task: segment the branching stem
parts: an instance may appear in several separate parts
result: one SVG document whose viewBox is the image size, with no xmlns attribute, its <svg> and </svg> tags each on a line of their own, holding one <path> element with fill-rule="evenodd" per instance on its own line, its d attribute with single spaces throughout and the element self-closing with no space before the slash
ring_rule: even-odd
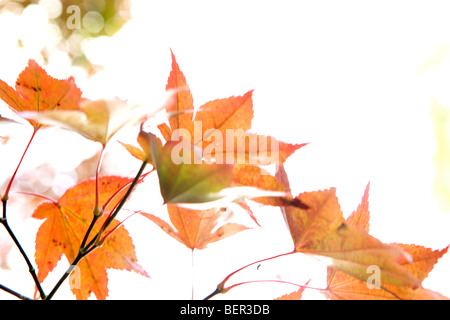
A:
<svg viewBox="0 0 450 320">
<path fill-rule="evenodd" d="M 61 285 L 67 278 L 70 274 L 73 269 L 83 258 L 89 254 L 98 247 L 100 246 L 97 241 L 101 235 L 100 233 L 105 231 L 107 226 L 112 222 L 117 214 L 121 209 L 130 196 L 132 191 L 138 182 L 146 166 L 146 162 L 143 162 L 136 176 L 128 189 L 126 193 L 114 211 L 108 218 L 99 232 L 95 235 L 91 241 L 87 245 L 86 243 L 91 232 L 99 216 L 96 217 L 95 215 L 84 237 L 83 241 L 81 245 L 78 253 L 71 265 L 59 280 L 55 286 L 46 298 L 48 300 L 52 299 L 52 298 L 57 291 Z"/>
<path fill-rule="evenodd" d="M 235 274 L 243 270 L 244 269 L 256 264 L 278 258 L 284 256 L 290 255 L 296 253 L 294 252 L 287 252 L 289 253 L 285 253 L 274 256 L 253 262 L 243 267 L 242 267 L 231 273 L 220 283 L 223 285 L 224 285 L 226 281 L 227 281 Z"/>
<path fill-rule="evenodd" d="M 29 269 L 29 271 L 37 287 L 42 299 L 45 299 L 46 296 L 44 292 L 36 274 L 36 272 L 32 264 L 17 238 L 10 227 L 6 218 L 2 218 L 1 220 L 0 218 L 0 223 L 4 226 L 8 233 L 11 238 L 19 250 L 25 261 Z M 3 204 L 3 211 L 5 217 L 6 215 L 7 200 L 2 200 Z"/>
<path fill-rule="evenodd" d="M 72 263 L 72 264 L 59 280 L 52 290 L 46 298 L 46 300 L 51 300 L 54 295 L 57 291 L 61 285 L 66 279 L 70 274 L 74 267 L 80 262 L 83 257 L 84 259 L 85 253 L 84 255 L 81 251 L 81 249 L 78 254 Z"/>
<path fill-rule="evenodd" d="M 243 270 L 244 269 L 261 262 L 267 261 L 278 258 L 284 256 L 290 255 L 295 253 L 295 251 L 291 252 L 281 254 L 253 262 L 238 269 L 234 271 L 224 278 L 224 280 L 218 285 L 214 292 L 207 296 L 204 300 L 207 300 L 216 295 L 220 293 L 224 293 L 233 287 L 234 285 L 231 286 L 227 288 L 225 287 L 225 283 L 235 274 Z"/>
</svg>

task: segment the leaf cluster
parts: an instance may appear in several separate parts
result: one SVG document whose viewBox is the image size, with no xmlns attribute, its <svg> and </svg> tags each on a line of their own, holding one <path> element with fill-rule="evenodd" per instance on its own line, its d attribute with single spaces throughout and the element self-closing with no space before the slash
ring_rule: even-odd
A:
<svg viewBox="0 0 450 320">
<path fill-rule="evenodd" d="M 292 194 L 284 164 L 286 159 L 308 143 L 293 144 L 280 141 L 270 135 L 251 132 L 253 115 L 253 89 L 241 95 L 210 101 L 196 108 L 188 83 L 172 52 L 172 64 L 166 87 L 168 99 L 154 110 L 140 105 L 132 105 L 120 100 L 88 100 L 83 97 L 73 78 L 62 80 L 52 78 L 33 59 L 19 76 L 14 89 L 0 79 L 0 98 L 17 114 L 27 120 L 34 130 L 23 157 L 38 131 L 54 125 L 76 132 L 85 138 L 99 143 L 101 152 L 96 171 L 91 178 L 80 182 L 71 187 L 58 199 L 47 198 L 35 208 L 32 217 L 42 221 L 36 235 L 34 263 L 30 261 L 8 224 L 6 212 L 11 188 L 21 162 L 17 166 L 2 197 L 3 213 L 1 221 L 18 247 L 29 267 L 39 293 L 35 298 L 51 299 L 66 279 L 78 268 L 81 284 L 70 288 L 77 299 L 88 299 L 92 293 L 99 299 L 106 299 L 108 295 L 107 269 L 133 271 L 145 277 L 150 276 L 138 263 L 131 235 L 117 217 L 135 189 L 145 182 L 149 174 L 157 175 L 162 204 L 167 211 L 169 222 L 157 214 L 134 209 L 135 214 L 139 214 L 158 226 L 167 234 L 192 251 L 205 249 L 210 244 L 247 230 L 248 226 L 228 221 L 230 210 L 236 205 L 260 227 L 251 203 L 278 208 L 286 223 L 293 245 L 293 251 L 249 264 L 229 274 L 207 299 L 247 282 L 229 285 L 228 280 L 235 274 L 251 265 L 284 255 L 301 254 L 313 256 L 327 264 L 327 287 L 319 289 L 330 299 L 447 299 L 440 294 L 422 287 L 422 283 L 439 259 L 449 249 L 435 250 L 412 244 L 384 243 L 369 233 L 369 183 L 357 209 L 345 220 L 334 189 L 301 192 L 297 195 Z M 139 130 L 135 142 L 120 142 L 128 153 L 142 162 L 135 177 L 119 176 L 100 176 L 101 157 L 115 134 L 125 126 L 136 126 Z M 47 295 L 41 285 L 64 255 L 72 265 Z M 297 284 L 300 289 L 278 299 L 300 299 L 305 289 L 312 289 L 306 284 Z M 154 127 L 148 125 L 148 120 L 162 112 L 167 120 Z M 2 289 L 23 299 L 28 298 L 1 284 Z M 370 286 L 375 278 L 377 289 Z M 378 273 L 371 274 L 374 266 Z M 37 266 L 37 274 L 32 264 Z"/>
</svg>

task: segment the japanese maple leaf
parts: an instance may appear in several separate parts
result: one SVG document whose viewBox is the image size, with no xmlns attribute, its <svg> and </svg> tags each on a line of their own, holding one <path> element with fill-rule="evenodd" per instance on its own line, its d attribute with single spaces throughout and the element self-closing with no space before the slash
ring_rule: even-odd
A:
<svg viewBox="0 0 450 320">
<path fill-rule="evenodd" d="M 234 165 L 233 170 L 233 177 L 230 190 L 237 189 L 236 194 L 239 194 L 240 187 L 249 187 L 252 189 L 245 189 L 241 192 L 242 198 L 237 202 L 242 208 L 246 210 L 252 219 L 259 225 L 254 214 L 249 206 L 244 202 L 247 200 L 251 200 L 263 205 L 278 206 L 291 205 L 306 208 L 305 204 L 293 198 L 290 194 L 289 190 L 286 190 L 285 186 L 279 182 L 276 178 L 260 167 L 253 165 Z"/>
<path fill-rule="evenodd" d="M 362 299 L 413 299 L 427 300 L 432 299 L 448 299 L 437 292 L 426 289 L 421 286 L 415 289 L 405 286 L 397 286 L 386 284 L 380 288 L 369 287 L 366 282 L 362 281 L 347 274 L 334 269 L 328 266 L 327 273 L 327 290 L 326 295 L 331 299 L 345 299 L 349 300 Z M 411 257 L 412 263 L 403 261 L 402 265 L 407 270 L 421 282 L 426 278 L 440 257 L 441 257 L 447 252 L 448 246 L 442 250 L 433 250 L 422 246 L 399 244 L 393 244 L 405 252 Z M 368 196 L 370 183 L 368 184 L 358 208 L 347 218 L 346 222 L 369 232 L 369 227 L 370 217 Z"/>
<path fill-rule="evenodd" d="M 372 288 L 368 286 L 366 282 L 360 280 L 343 273 L 329 268 L 327 275 L 327 289 L 326 294 L 330 299 L 337 300 L 353 300 L 360 299 L 383 300 L 387 299 L 418 300 L 448 300 L 448 298 L 437 292 L 427 289 L 422 286 L 415 289 L 405 286 L 397 286 L 386 284 L 380 288 Z M 420 281 L 424 280 L 437 262 L 448 250 L 448 246 L 441 250 L 434 250 L 421 246 L 413 245 L 395 244 L 412 256 L 413 263 L 404 264 L 404 268 L 419 279 Z"/>
<path fill-rule="evenodd" d="M 81 96 L 81 92 L 76 85 L 73 77 L 63 80 L 56 79 L 48 75 L 45 70 L 38 65 L 35 60 L 29 60 L 27 67 L 21 72 L 15 84 L 15 90 L 3 81 L 0 80 L 0 98 L 7 103 L 10 108 L 16 112 L 30 111 L 39 112 L 53 110 L 74 110 L 78 108 L 78 104 L 82 100 Z M 27 120 L 36 128 L 42 126 L 32 119 Z"/>
<path fill-rule="evenodd" d="M 121 143 L 135 158 L 154 164 L 158 174 L 161 192 L 165 203 L 194 203 L 209 202 L 225 198 L 229 201 L 239 201 L 246 197 L 254 197 L 254 189 L 258 188 L 265 192 L 266 197 L 257 197 L 259 201 L 265 201 L 274 205 L 284 204 L 283 199 L 273 200 L 268 199 L 275 191 L 279 197 L 279 189 L 273 189 L 268 179 L 260 179 L 260 170 L 249 167 L 245 175 L 241 177 L 231 171 L 234 164 L 265 164 L 283 162 L 294 152 L 306 144 L 294 145 L 281 142 L 271 137 L 249 133 L 244 137 L 243 144 L 235 144 L 234 140 L 241 138 L 234 135 L 227 141 L 218 139 L 227 136 L 229 131 L 245 132 L 250 129 L 253 116 L 252 90 L 243 95 L 210 101 L 201 106 L 195 113 L 192 96 L 185 77 L 180 69 L 172 51 L 172 68 L 165 88 L 175 93 L 165 106 L 166 112 L 169 116 L 169 124 L 163 123 L 158 126 L 160 132 L 166 141 L 164 145 L 158 141 L 158 147 L 150 146 L 153 141 L 157 141 L 154 134 L 141 132 L 138 139 L 141 149 L 127 143 Z M 182 148 L 183 154 L 181 161 L 174 160 L 174 154 L 179 155 L 179 146 L 188 146 Z M 191 156 L 196 157 L 199 161 L 190 160 Z M 231 182 L 233 187 L 228 188 Z"/>
<path fill-rule="evenodd" d="M 69 262 L 73 261 L 77 255 L 82 241 L 92 219 L 95 200 L 95 179 L 89 179 L 81 182 L 69 189 L 55 202 L 45 202 L 38 206 L 32 216 L 37 219 L 46 219 L 39 228 L 36 238 L 36 253 L 35 257 L 38 268 L 38 279 L 42 282 L 53 269 L 64 253 Z M 137 262 L 134 246 L 128 232 L 120 225 L 107 239 L 103 245 L 89 254 L 79 262 L 81 284 L 81 288 L 71 288 L 77 299 L 87 299 L 93 292 L 98 299 L 105 299 L 108 295 L 108 287 L 107 268 L 134 271 L 145 276 L 149 276 Z M 99 178 L 99 198 L 100 204 L 108 203 L 105 210 L 105 214 L 115 207 L 132 179 L 114 176 L 108 176 Z M 100 230 L 104 218 L 100 218 L 93 230 L 94 234 Z M 115 219 L 109 228 L 116 228 L 119 222 Z"/>
<path fill-rule="evenodd" d="M 245 186 L 258 188 L 259 189 L 273 192 L 273 196 L 267 197 L 260 197 L 252 198 L 252 200 L 265 205 L 271 205 L 278 206 L 285 203 L 280 200 L 280 197 L 287 195 L 285 188 L 276 178 L 263 169 L 257 166 L 251 165 L 235 165 L 233 168 L 233 181 L 231 185 L 233 187 Z"/>
<path fill-rule="evenodd" d="M 234 134 L 227 136 L 223 136 L 221 131 L 215 130 L 210 130 L 211 134 L 209 137 L 206 131 L 204 134 L 205 140 L 203 140 L 203 155 L 207 160 L 223 163 L 247 164 L 254 165 L 268 165 L 274 163 L 284 163 L 288 157 L 292 155 L 297 150 L 307 145 L 307 143 L 299 144 L 291 144 L 280 141 L 270 136 L 260 135 L 248 132 L 244 133 L 240 132 L 237 128 Z"/>
<path fill-rule="evenodd" d="M 90 140 L 98 142 L 105 146 L 112 137 L 121 129 L 126 125 L 132 125 L 138 123 L 148 112 L 140 105 L 129 105 L 124 101 L 117 99 L 106 100 L 101 98 L 100 100 L 86 101 L 80 104 L 76 110 L 55 110 L 39 112 L 24 112 L 19 114 L 26 119 L 31 119 L 43 124 L 56 125 L 75 132 Z"/>
<path fill-rule="evenodd" d="M 167 207 L 170 220 L 173 226 L 156 216 L 151 214 L 140 212 L 143 216 L 149 219 L 156 224 L 169 235 L 190 249 L 205 249 L 209 243 L 215 242 L 249 228 L 242 225 L 234 223 L 225 223 L 216 229 L 219 219 L 223 217 L 223 211 L 219 208 L 215 208 L 207 210 L 194 210 L 185 208 L 175 205 L 169 204 Z"/>
<path fill-rule="evenodd" d="M 188 134 L 191 144 L 202 148 L 204 157 L 208 160 L 213 160 L 217 163 L 261 164 L 282 163 L 293 153 L 306 144 L 290 144 L 279 141 L 272 137 L 247 132 L 251 129 L 251 122 L 253 118 L 253 89 L 240 96 L 233 96 L 226 98 L 213 100 L 205 103 L 195 110 L 191 93 L 185 77 L 178 64 L 172 51 L 172 68 L 166 86 L 166 90 L 178 90 L 176 97 L 172 102 L 166 106 L 166 112 L 170 115 L 169 124 L 163 123 L 158 126 L 159 130 L 166 141 L 179 140 L 181 136 L 184 137 L 183 132 Z"/>
<path fill-rule="evenodd" d="M 202 159 L 196 160 L 195 151 L 189 143 L 182 153 L 175 150 L 179 145 L 179 142 L 169 141 L 163 147 L 155 135 L 150 134 L 149 139 L 153 162 L 158 174 L 161 193 L 165 203 L 199 203 L 215 201 L 224 197 L 219 192 L 229 185 L 232 177 L 232 166 L 223 164 L 205 164 Z"/>
<path fill-rule="evenodd" d="M 175 59 L 173 52 L 171 50 L 172 62 L 172 67 L 166 87 L 166 90 L 176 90 L 176 95 L 166 107 L 166 113 L 174 115 L 169 120 L 171 130 L 166 131 L 170 133 L 177 129 L 184 128 L 192 132 L 192 120 L 194 108 L 193 103 L 193 99 L 188 86 L 185 76 L 181 71 Z"/>
<path fill-rule="evenodd" d="M 333 267 L 363 281 L 367 281 L 370 275 L 367 271 L 368 266 L 377 265 L 381 271 L 381 282 L 412 287 L 417 288 L 421 282 L 402 266 L 409 256 L 402 250 L 396 246 L 385 244 L 370 235 L 363 229 L 355 226 L 345 221 L 334 188 L 326 190 L 300 193 L 296 198 L 309 207 L 307 209 L 291 206 L 285 206 L 281 208 L 294 243 L 294 252 L 299 252 L 315 256 L 329 264 Z M 277 174 L 278 179 L 289 189 L 289 184 L 283 166 L 279 166 Z"/>
</svg>

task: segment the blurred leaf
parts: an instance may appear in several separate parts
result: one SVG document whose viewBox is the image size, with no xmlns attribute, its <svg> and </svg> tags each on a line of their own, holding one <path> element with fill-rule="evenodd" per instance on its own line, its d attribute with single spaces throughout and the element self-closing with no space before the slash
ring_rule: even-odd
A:
<svg viewBox="0 0 450 320">
<path fill-rule="evenodd" d="M 131 125 L 139 123 L 149 112 L 144 107 L 139 105 L 129 106 L 123 101 L 117 99 L 111 100 L 102 100 L 89 101 L 85 102 L 80 105 L 78 110 L 62 111 L 29 112 L 19 114 L 25 118 L 34 120 L 40 123 L 51 125 L 57 125 L 63 128 L 74 131 L 88 139 L 99 142 L 104 145 L 122 128 L 126 125 Z"/>
</svg>

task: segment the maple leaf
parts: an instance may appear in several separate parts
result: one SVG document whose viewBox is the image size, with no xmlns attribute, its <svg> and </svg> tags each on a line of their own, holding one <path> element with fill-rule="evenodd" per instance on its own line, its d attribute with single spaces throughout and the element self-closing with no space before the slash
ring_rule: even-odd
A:
<svg viewBox="0 0 450 320">
<path fill-rule="evenodd" d="M 205 249 L 209 243 L 215 242 L 249 228 L 242 225 L 234 223 L 227 223 L 223 224 L 213 232 L 217 226 L 219 219 L 223 217 L 223 210 L 220 208 L 214 208 L 206 210 L 194 210 L 170 204 L 167 206 L 169 217 L 173 227 L 162 219 L 152 214 L 141 212 L 142 215 L 156 224 L 169 235 L 190 249 Z"/>
<path fill-rule="evenodd" d="M 448 298 L 439 293 L 426 289 L 421 286 L 415 289 L 405 286 L 397 286 L 386 284 L 379 289 L 369 287 L 366 282 L 360 280 L 352 277 L 347 274 L 329 268 L 327 275 L 327 289 L 326 294 L 330 299 L 337 300 L 375 299 L 393 299 L 416 300 L 448 300 Z M 448 250 L 448 246 L 441 250 L 434 250 L 420 246 L 415 245 L 395 244 L 410 255 L 414 262 L 403 265 L 410 273 L 422 281 L 426 278 L 433 267 L 437 262 Z"/>
<path fill-rule="evenodd" d="M 81 182 L 66 191 L 55 203 L 45 202 L 38 206 L 32 216 L 37 219 L 46 219 L 39 228 L 36 238 L 36 251 L 35 258 L 38 269 L 38 278 L 41 283 L 53 269 L 64 253 L 69 262 L 74 260 L 79 251 L 81 243 L 92 219 L 95 199 L 95 179 L 90 179 Z M 134 271 L 145 276 L 149 276 L 137 262 L 133 243 L 128 233 L 122 225 L 110 235 L 104 244 L 82 259 L 78 265 L 80 269 L 81 287 L 77 289 L 76 287 L 71 288 L 77 299 L 87 299 L 92 292 L 99 299 L 105 299 L 108 295 L 108 287 L 107 268 Z M 105 214 L 116 206 L 132 179 L 114 176 L 108 176 L 99 178 L 99 202 L 106 204 Z M 101 217 L 92 231 L 98 232 L 105 217 Z M 110 224 L 113 229 L 120 223 L 116 219 Z"/>
<path fill-rule="evenodd" d="M 157 142 L 156 138 L 150 139 L 153 162 L 158 174 L 161 193 L 165 203 L 201 203 L 214 201 L 224 197 L 219 192 L 230 184 L 232 176 L 232 166 L 223 164 L 205 164 L 200 158 L 200 163 L 196 163 L 195 151 L 190 144 L 180 152 L 175 150 L 182 142 L 169 141 L 162 147 Z"/>
<path fill-rule="evenodd" d="M 41 112 L 25 112 L 18 114 L 27 119 L 32 119 L 40 123 L 51 125 L 56 125 L 66 129 L 74 131 L 88 139 L 99 142 L 104 146 L 116 133 L 126 125 L 132 125 L 137 123 L 146 116 L 147 112 L 141 105 L 129 105 L 124 101 L 117 99 L 108 100 L 100 99 L 101 100 L 87 101 L 80 104 L 78 110 L 56 110 Z"/>
<path fill-rule="evenodd" d="M 208 162 L 259 165 L 264 165 L 284 163 L 289 156 L 302 147 L 307 145 L 307 143 L 299 144 L 291 144 L 279 141 L 270 136 L 260 135 L 239 130 L 233 131 L 229 129 L 232 134 L 227 133 L 225 138 L 219 130 L 209 129 L 204 134 L 203 147 L 203 156 Z"/>
<path fill-rule="evenodd" d="M 237 189 L 243 186 L 255 188 L 255 192 L 251 192 L 252 190 L 242 194 L 242 198 L 248 198 L 256 202 L 264 205 L 279 206 L 291 205 L 306 208 L 306 207 L 302 202 L 297 199 L 293 199 L 289 192 L 276 178 L 260 167 L 251 165 L 234 165 L 233 172 L 233 179 L 230 186 Z M 257 196 L 260 192 L 261 196 Z"/>
<path fill-rule="evenodd" d="M 180 136 L 189 139 L 191 144 L 202 149 L 202 156 L 209 162 L 233 164 L 259 164 L 282 163 L 297 150 L 307 144 L 290 144 L 279 141 L 272 137 L 248 132 L 254 115 L 252 98 L 253 90 L 248 91 L 244 95 L 212 100 L 200 106 L 198 110 L 194 110 L 193 99 L 187 81 L 178 64 L 172 51 L 172 68 L 166 86 L 166 90 L 178 90 L 176 97 L 166 107 L 166 111 L 169 116 L 169 125 L 163 123 L 157 126 L 166 141 L 180 140 Z"/>
<path fill-rule="evenodd" d="M 368 286 L 367 283 L 328 266 L 327 271 L 327 290 L 326 295 L 331 299 L 349 299 L 353 300 L 358 299 L 418 299 L 422 300 L 437 299 L 448 299 L 444 296 L 431 290 L 426 289 L 421 286 L 415 289 L 405 286 L 397 286 L 386 284 L 379 289 Z M 421 282 L 426 278 L 436 262 L 447 252 L 448 246 L 442 250 L 433 250 L 422 246 L 399 244 L 393 244 L 405 252 L 410 256 L 412 263 L 407 261 L 399 262 L 402 266 Z M 370 216 L 369 210 L 368 195 L 370 182 L 366 188 L 360 204 L 357 209 L 347 218 L 346 222 L 362 229 L 368 232 Z"/>
<path fill-rule="evenodd" d="M 406 286 L 417 289 L 420 285 L 420 281 L 409 272 L 403 265 L 405 261 L 411 262 L 408 255 L 402 250 L 396 246 L 383 243 L 362 230 L 346 223 L 342 223 L 342 225 L 322 239 L 318 239 L 305 247 L 296 249 L 296 251 L 324 257 L 331 258 L 330 262 L 333 267 L 364 281 L 369 281 L 371 274 L 369 271 L 371 266 L 375 266 L 379 268 L 381 277 L 380 282 L 383 287 L 386 284 L 392 284 Z"/>
<path fill-rule="evenodd" d="M 344 220 L 342 215 L 337 197 L 335 195 L 335 189 L 333 188 L 327 190 L 311 192 L 305 192 L 297 197 L 309 206 L 308 210 L 291 207 L 282 207 L 282 211 L 288 224 L 296 251 L 302 248 L 308 247 L 310 243 L 325 236 L 342 225 Z"/>
<path fill-rule="evenodd" d="M 74 110 L 78 108 L 78 104 L 82 100 L 81 96 L 81 92 L 76 85 L 73 77 L 63 80 L 56 79 L 50 76 L 33 60 L 29 60 L 27 67 L 21 72 L 15 84 L 15 90 L 8 85 L 4 81 L 0 80 L 0 98 L 7 103 L 10 108 L 16 112 L 30 111 L 39 112 L 51 110 Z M 42 126 L 32 119 L 29 119 L 30 124 L 37 128 Z"/>
<path fill-rule="evenodd" d="M 401 263 L 407 260 L 408 255 L 402 250 L 396 246 L 385 244 L 370 235 L 363 229 L 355 226 L 345 221 L 334 188 L 312 192 L 304 192 L 295 197 L 308 206 L 308 209 L 291 206 L 280 207 L 294 242 L 294 251 L 312 255 L 329 264 L 335 268 L 363 281 L 367 281 L 370 275 L 367 271 L 368 266 L 377 265 L 381 271 L 381 282 L 412 287 L 416 288 L 420 285 L 420 281 L 404 268 Z M 283 166 L 278 166 L 276 175 L 281 183 L 285 185 L 286 189 L 289 189 L 289 182 Z M 368 210 L 364 210 L 362 205 L 359 210 L 364 214 L 368 214 Z M 356 220 L 357 212 L 352 219 Z"/>
<path fill-rule="evenodd" d="M 146 155 L 145 155 L 144 151 L 143 151 L 137 147 L 130 144 L 119 141 L 119 142 L 132 156 L 141 161 L 146 161 L 147 159 Z M 149 162 L 151 162 L 150 160 Z"/>
<path fill-rule="evenodd" d="M 214 100 L 206 103 L 200 107 L 196 114 L 195 121 L 201 122 L 202 126 L 201 138 L 204 144 L 210 144 L 207 141 L 210 135 L 219 131 L 222 137 L 226 137 L 227 133 L 226 129 L 241 130 L 244 132 L 251 128 L 251 121 L 253 118 L 252 90 L 241 96 Z M 197 144 L 202 141 L 193 141 L 193 144 Z"/>
<path fill-rule="evenodd" d="M 370 181 L 366 187 L 361 202 L 358 206 L 356 210 L 352 212 L 350 216 L 346 219 L 347 223 L 351 224 L 360 228 L 369 233 L 370 223 L 369 198 Z"/>
<path fill-rule="evenodd" d="M 162 148 L 162 143 L 159 138 L 150 132 L 146 132 L 142 130 L 142 126 L 137 138 L 137 141 L 141 148 L 138 148 L 132 145 L 120 142 L 132 156 L 139 160 L 144 161 L 148 163 L 153 164 L 152 146 L 158 150 Z"/>
<path fill-rule="evenodd" d="M 176 96 L 172 99 L 170 104 L 166 105 L 165 109 L 168 114 L 174 114 L 169 120 L 171 131 L 181 128 L 192 129 L 192 113 L 194 109 L 192 96 L 189 89 L 185 76 L 180 69 L 172 51 L 171 50 L 172 64 L 172 69 L 170 73 L 166 87 L 166 90 L 177 90 Z M 166 140 L 171 140 L 170 138 Z"/>
</svg>

